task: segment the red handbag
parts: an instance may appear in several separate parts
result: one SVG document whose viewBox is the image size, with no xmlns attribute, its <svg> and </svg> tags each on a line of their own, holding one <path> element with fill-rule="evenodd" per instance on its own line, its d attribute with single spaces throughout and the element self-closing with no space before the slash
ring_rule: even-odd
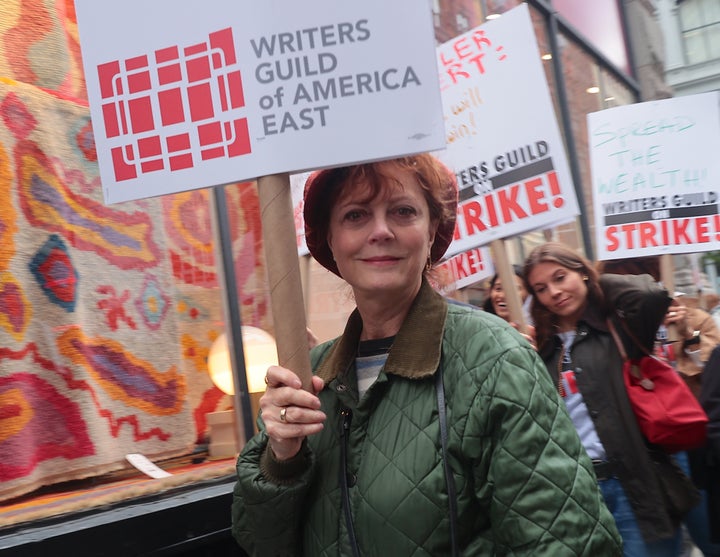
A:
<svg viewBox="0 0 720 557">
<path fill-rule="evenodd" d="M 649 353 L 639 345 L 646 355 L 639 359 L 629 360 L 612 322 L 608 321 L 608 326 L 623 359 L 623 375 L 628 396 L 639 426 L 644 436 L 652 443 L 658 445 L 668 453 L 672 453 L 702 447 L 706 442 L 708 417 L 698 401 L 675 369 L 668 363 Z"/>
</svg>

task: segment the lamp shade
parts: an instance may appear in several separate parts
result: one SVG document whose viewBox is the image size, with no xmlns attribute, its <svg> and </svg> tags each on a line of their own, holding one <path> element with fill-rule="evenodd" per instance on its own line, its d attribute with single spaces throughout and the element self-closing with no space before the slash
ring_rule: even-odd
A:
<svg viewBox="0 0 720 557">
<path fill-rule="evenodd" d="M 249 393 L 255 393 L 265 391 L 265 384 L 264 380 L 267 369 L 270 365 L 277 365 L 277 350 L 274 338 L 264 330 L 250 326 L 242 326 L 241 331 Z M 229 349 L 226 335 L 222 332 L 211 346 L 208 357 L 208 368 L 211 379 L 218 388 L 228 395 L 234 395 L 234 387 Z"/>
</svg>

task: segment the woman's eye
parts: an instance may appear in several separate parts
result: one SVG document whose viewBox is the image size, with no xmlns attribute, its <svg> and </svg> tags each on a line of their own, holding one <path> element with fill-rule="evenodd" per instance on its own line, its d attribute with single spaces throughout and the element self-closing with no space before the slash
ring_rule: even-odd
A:
<svg viewBox="0 0 720 557">
<path fill-rule="evenodd" d="M 356 222 L 362 218 L 363 213 L 361 210 L 355 209 L 356 210 L 351 210 L 346 212 L 344 216 L 344 220 L 352 222 Z"/>
<path fill-rule="evenodd" d="M 406 206 L 404 207 L 400 207 L 396 209 L 396 212 L 401 216 L 413 216 L 417 213 L 413 207 Z"/>
</svg>

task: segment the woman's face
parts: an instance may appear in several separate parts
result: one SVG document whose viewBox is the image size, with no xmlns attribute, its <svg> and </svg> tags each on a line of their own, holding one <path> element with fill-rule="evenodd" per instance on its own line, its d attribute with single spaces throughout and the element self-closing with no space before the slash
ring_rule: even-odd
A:
<svg viewBox="0 0 720 557">
<path fill-rule="evenodd" d="M 436 223 L 430 220 L 428 205 L 422 190 L 415 177 L 406 172 L 393 171 L 392 175 L 403 185 L 389 181 L 377 196 L 368 200 L 368 186 L 362 183 L 348 184 L 331 211 L 328 242 L 341 275 L 353 288 L 357 299 L 364 295 L 372 297 L 383 294 L 412 295 L 419 289 L 422 273 L 426 264 L 435 235 Z"/>
<path fill-rule="evenodd" d="M 574 330 L 578 320 L 587 306 L 588 291 L 587 284 L 581 273 L 567 268 L 559 264 L 550 262 L 543 262 L 536 265 L 529 274 L 528 281 L 535 294 L 536 300 L 551 312 L 559 317 L 558 323 L 562 331 Z"/>
<path fill-rule="evenodd" d="M 490 300 L 495 314 L 506 320 L 510 320 L 510 312 L 506 302 L 506 298 L 501 279 L 498 276 L 490 292 Z M 514 276 L 515 285 L 520 299 L 524 302 L 527 297 L 527 292 L 520 278 L 516 276 Z"/>
</svg>

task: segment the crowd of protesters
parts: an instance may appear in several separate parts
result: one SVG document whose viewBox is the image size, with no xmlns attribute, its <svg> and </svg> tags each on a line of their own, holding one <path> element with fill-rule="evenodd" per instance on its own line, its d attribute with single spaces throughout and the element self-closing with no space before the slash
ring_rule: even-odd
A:
<svg viewBox="0 0 720 557">
<path fill-rule="evenodd" d="M 710 314 L 662 287 L 655 257 L 647 260 L 654 268 L 630 268 L 628 263 L 595 265 L 566 245 L 550 242 L 534 248 L 513 278 L 530 326 L 518 332 L 509 311 L 502 282 L 494 276 L 485 310 L 444 297 L 432 288 L 429 275 L 452 241 L 458 193 L 453 174 L 429 154 L 314 172 L 305 186 L 304 213 L 307 244 L 312 257 L 351 286 L 357 306 L 340 337 L 311 347 L 313 375 L 309 392 L 292 369 L 271 365 L 266 376 L 267 389 L 260 402 L 259 430 L 239 455 L 233 503 L 233 536 L 250 555 L 450 555 L 681 557 L 685 531 L 706 557 L 720 556 L 718 493 L 720 450 L 720 334 Z M 631 357 L 648 350 L 670 360 L 704 406 L 710 420 L 707 445 L 696 452 L 668 453 L 643 437 L 625 390 L 622 374 L 623 351 Z M 671 329 L 680 336 L 671 349 Z"/>
<path fill-rule="evenodd" d="M 536 248 L 525 261 L 524 269 L 513 268 L 523 281 L 516 285 L 520 300 L 530 307 L 529 323 L 539 352 L 556 384 L 594 466 L 601 490 L 623 538 L 625 555 L 688 556 L 688 539 L 707 557 L 720 556 L 720 379 L 720 330 L 711 312 L 718 313 L 718 296 L 705 291 L 705 299 L 674 290 L 671 296 L 662 288 L 659 256 L 640 257 L 592 263 L 564 244 L 548 243 Z M 645 348 L 671 363 L 704 407 L 710 419 L 707 446 L 669 455 L 643 440 L 624 393 L 621 374 L 622 360 L 607 328 L 607 318 L 617 313 L 616 301 L 635 291 L 638 312 L 622 312 L 630 317 L 626 326 L 645 344 Z M 505 308 L 505 294 L 495 275 L 489 280 L 484 308 L 511 322 L 510 313 L 494 311 L 498 299 Z M 677 337 L 674 341 L 667 332 L 673 327 Z M 665 504 L 675 495 L 676 504 Z"/>
</svg>

